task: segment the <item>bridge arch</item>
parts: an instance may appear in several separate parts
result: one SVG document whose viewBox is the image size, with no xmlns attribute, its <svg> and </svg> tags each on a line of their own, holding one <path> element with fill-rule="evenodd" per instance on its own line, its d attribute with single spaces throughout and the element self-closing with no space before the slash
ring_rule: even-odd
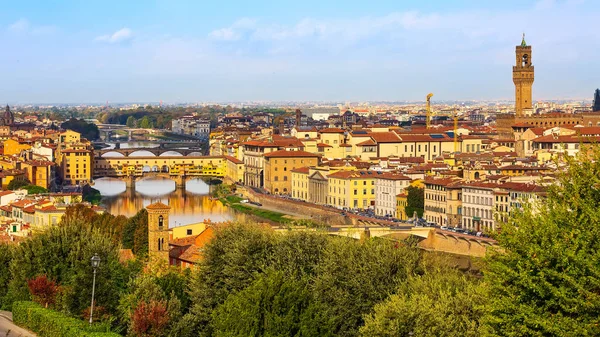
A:
<svg viewBox="0 0 600 337">
<path fill-rule="evenodd" d="M 149 150 L 145 150 L 145 149 L 143 150 L 137 150 L 130 153 L 129 153 L 128 157 L 139 157 L 152 156 L 156 156 L 156 154 Z"/>
<path fill-rule="evenodd" d="M 107 152 L 106 152 L 102 154 L 101 153 L 101 157 L 125 157 L 125 155 L 119 151 L 117 150 L 112 150 Z"/>
<path fill-rule="evenodd" d="M 162 156 L 183 156 L 185 155 L 181 152 L 177 150 L 168 150 L 163 152 L 158 155 L 159 157 Z"/>
<path fill-rule="evenodd" d="M 193 156 L 202 156 L 202 153 L 199 151 L 195 151 L 193 152 L 189 152 L 186 156 L 192 157 Z"/>
</svg>

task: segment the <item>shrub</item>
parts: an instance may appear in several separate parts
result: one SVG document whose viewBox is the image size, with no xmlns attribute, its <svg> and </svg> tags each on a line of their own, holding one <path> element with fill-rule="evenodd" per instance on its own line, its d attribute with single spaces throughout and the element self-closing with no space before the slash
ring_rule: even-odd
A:
<svg viewBox="0 0 600 337">
<path fill-rule="evenodd" d="M 119 337 L 120 335 L 109 331 L 109 326 L 105 324 L 96 324 L 89 326 L 87 322 L 73 318 L 52 310 L 43 308 L 38 304 L 33 302 L 20 301 L 13 303 L 13 319 L 16 324 L 33 331 L 41 337 Z"/>
</svg>

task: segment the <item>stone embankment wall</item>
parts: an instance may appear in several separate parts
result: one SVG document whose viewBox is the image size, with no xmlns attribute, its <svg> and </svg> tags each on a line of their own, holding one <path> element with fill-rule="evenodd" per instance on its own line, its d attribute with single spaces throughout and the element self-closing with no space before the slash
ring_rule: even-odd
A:
<svg viewBox="0 0 600 337">
<path fill-rule="evenodd" d="M 265 206 L 281 210 L 282 213 L 288 212 L 298 214 L 306 214 L 308 218 L 318 222 L 325 223 L 331 226 L 341 226 L 351 224 L 348 218 L 341 215 L 341 211 L 331 208 L 319 205 L 293 200 L 258 193 L 246 187 L 242 193 L 250 200 L 258 202 Z"/>
</svg>

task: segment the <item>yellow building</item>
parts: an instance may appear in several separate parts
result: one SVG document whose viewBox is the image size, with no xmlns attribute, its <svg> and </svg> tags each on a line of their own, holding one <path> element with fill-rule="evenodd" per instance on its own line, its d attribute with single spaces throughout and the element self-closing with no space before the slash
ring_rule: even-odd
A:
<svg viewBox="0 0 600 337">
<path fill-rule="evenodd" d="M 31 161 L 21 162 L 21 169 L 25 171 L 28 179 L 32 185 L 36 185 L 44 188 L 48 190 L 50 186 L 54 177 L 53 171 L 54 163 L 49 161 L 39 160 L 29 160 Z"/>
<path fill-rule="evenodd" d="M 185 238 L 191 236 L 195 236 L 201 233 L 207 228 L 207 224 L 203 222 L 198 223 L 190 224 L 187 225 L 179 226 L 170 228 L 170 237 L 171 241 L 173 240 Z"/>
<path fill-rule="evenodd" d="M 292 180 L 292 198 L 299 199 L 304 201 L 308 201 L 309 195 L 308 196 L 309 190 L 309 167 L 303 167 L 299 168 L 291 170 Z"/>
<path fill-rule="evenodd" d="M 401 193 L 396 196 L 396 218 L 400 219 L 401 220 L 407 220 L 408 218 L 406 213 L 407 199 L 408 196 L 407 193 Z"/>
<path fill-rule="evenodd" d="M 226 162 L 226 169 L 224 177 L 224 180 L 231 183 L 239 183 L 243 182 L 244 174 L 244 165 L 243 161 L 231 156 L 225 156 Z"/>
<path fill-rule="evenodd" d="M 266 190 L 273 194 L 291 194 L 292 186 L 292 170 L 298 168 L 318 165 L 320 156 L 316 154 L 303 151 L 294 151 L 280 150 L 265 154 L 264 157 L 265 162 L 264 181 Z"/>
<path fill-rule="evenodd" d="M 67 130 L 65 131 L 60 133 L 58 141 L 60 143 L 76 143 L 81 142 L 81 134 L 75 131 L 71 130 Z"/>
<path fill-rule="evenodd" d="M 92 153 L 88 150 L 67 149 L 62 151 L 62 160 L 60 166 L 61 177 L 64 184 L 73 185 L 79 185 L 91 182 L 93 170 L 92 165 Z"/>
<path fill-rule="evenodd" d="M 373 209 L 375 202 L 375 181 L 374 176 L 378 173 L 373 171 L 338 171 L 327 176 L 328 180 L 329 204 L 337 208 L 360 209 Z"/>
<path fill-rule="evenodd" d="M 7 139 L 9 140 L 4 141 L 4 152 L 3 152 L 5 156 L 20 155 L 22 151 L 26 151 L 32 148 L 31 147 L 31 146 L 27 144 L 23 144 L 16 140 L 12 139 Z"/>
</svg>

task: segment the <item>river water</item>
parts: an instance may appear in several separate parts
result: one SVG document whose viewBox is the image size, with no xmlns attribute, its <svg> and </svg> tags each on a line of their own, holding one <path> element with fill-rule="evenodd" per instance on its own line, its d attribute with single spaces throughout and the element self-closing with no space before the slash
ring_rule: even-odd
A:
<svg viewBox="0 0 600 337">
<path fill-rule="evenodd" d="M 219 222 L 233 220 L 238 218 L 234 212 L 221 204 L 218 200 L 210 200 L 211 186 L 200 179 L 192 179 L 187 181 L 185 190 L 175 188 L 175 182 L 169 179 L 161 178 L 148 178 L 137 181 L 134 190 L 127 190 L 125 182 L 112 178 L 101 178 L 95 180 L 94 188 L 100 191 L 103 197 L 102 204 L 110 214 L 117 215 L 133 216 L 141 209 L 154 202 L 159 201 L 172 207 L 169 219 L 169 226 L 171 227 L 200 222 L 209 219 L 213 222 Z M 128 142 L 119 144 L 121 148 L 154 147 L 158 145 L 147 142 Z M 130 156 L 136 156 L 153 155 L 149 152 L 139 151 Z M 106 153 L 107 156 L 120 154 L 114 153 Z M 176 154 L 165 153 L 165 155 L 180 155 Z M 115 144 L 109 144 L 113 149 Z"/>
</svg>

